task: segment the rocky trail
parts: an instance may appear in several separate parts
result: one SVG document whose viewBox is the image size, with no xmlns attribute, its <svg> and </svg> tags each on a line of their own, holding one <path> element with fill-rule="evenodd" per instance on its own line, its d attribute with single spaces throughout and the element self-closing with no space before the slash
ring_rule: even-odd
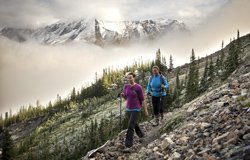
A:
<svg viewBox="0 0 250 160">
<path fill-rule="evenodd" d="M 120 132 L 116 139 L 111 141 L 107 141 L 104 145 L 96 149 L 89 152 L 88 155 L 83 158 L 83 159 L 87 159 L 95 157 L 95 159 L 114 159 L 119 158 L 119 155 L 123 155 L 129 156 L 129 154 L 136 152 L 138 152 L 140 148 L 145 147 L 150 143 L 156 139 L 160 137 L 160 131 L 162 127 L 163 127 L 165 123 L 161 123 L 157 126 L 153 126 L 154 120 L 150 120 L 142 123 L 140 125 L 145 134 L 144 138 L 139 138 L 135 133 L 134 138 L 134 145 L 129 150 L 125 150 L 124 143 L 126 135 L 126 129 L 121 132 Z M 173 113 L 168 113 L 164 114 L 164 120 L 161 122 L 166 122 L 169 118 L 169 116 Z M 106 155 L 102 154 L 105 152 L 109 153 Z M 100 158 L 105 155 L 105 158 Z"/>
<path fill-rule="evenodd" d="M 196 160 L 209 160 L 224 159 L 233 160 L 237 159 L 248 160 L 250 159 L 250 76 L 249 67 L 242 72 L 240 71 L 235 76 L 230 78 L 225 84 L 197 98 L 181 107 L 176 109 L 172 112 L 166 113 L 162 124 L 156 127 L 152 126 L 151 122 L 145 122 L 140 124 L 146 133 L 145 138 L 140 139 L 135 135 L 133 147 L 128 152 L 124 152 L 124 147 L 123 143 L 126 134 L 126 130 L 122 131 L 117 137 L 103 145 L 81 159 L 141 159 L 156 160 L 160 159 L 177 160 L 181 159 Z"/>
</svg>

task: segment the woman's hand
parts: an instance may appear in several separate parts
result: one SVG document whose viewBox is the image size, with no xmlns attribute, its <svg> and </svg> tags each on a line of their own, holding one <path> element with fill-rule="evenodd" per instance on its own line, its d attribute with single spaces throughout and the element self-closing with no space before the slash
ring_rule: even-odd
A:
<svg viewBox="0 0 250 160">
<path fill-rule="evenodd" d="M 124 95 L 123 91 L 120 95 L 123 97 L 125 97 L 125 93 Z"/>
<path fill-rule="evenodd" d="M 144 109 L 144 113 L 145 117 L 148 117 L 149 115 L 147 108 L 145 111 Z"/>
<path fill-rule="evenodd" d="M 146 105 L 145 101 L 141 104 L 143 104 L 144 114 L 147 118 L 149 114 L 147 108 L 147 103 Z"/>
<path fill-rule="evenodd" d="M 119 95 L 122 97 L 126 100 L 126 96 L 123 92 Z"/>
<path fill-rule="evenodd" d="M 165 88 L 164 84 L 161 84 L 161 88 L 164 89 Z"/>
</svg>

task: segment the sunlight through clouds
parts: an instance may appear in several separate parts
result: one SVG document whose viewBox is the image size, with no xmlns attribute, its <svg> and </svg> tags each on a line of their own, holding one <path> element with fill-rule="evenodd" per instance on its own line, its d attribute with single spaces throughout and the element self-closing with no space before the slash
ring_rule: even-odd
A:
<svg viewBox="0 0 250 160">
<path fill-rule="evenodd" d="M 208 1 L 186 0 L 173 1 L 171 0 L 157 0 L 153 1 L 145 0 L 111 0 L 107 1 L 99 0 L 94 1 L 90 0 L 76 0 L 72 1 L 64 0 L 41 0 L 37 1 L 31 0 L 26 0 L 21 3 L 17 0 L 0 0 L 0 27 L 4 26 L 15 27 L 41 26 L 50 24 L 58 20 L 62 20 L 74 18 L 74 19 L 81 18 L 94 18 L 109 20 L 130 20 L 153 19 L 162 18 L 177 19 L 189 24 L 190 25 L 195 25 L 199 23 L 212 12 L 229 2 L 228 0 L 212 0 Z"/>
</svg>

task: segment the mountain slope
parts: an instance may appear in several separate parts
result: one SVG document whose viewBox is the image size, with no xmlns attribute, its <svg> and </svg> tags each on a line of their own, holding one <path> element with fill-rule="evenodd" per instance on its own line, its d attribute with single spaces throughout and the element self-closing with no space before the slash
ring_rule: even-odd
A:
<svg viewBox="0 0 250 160">
<path fill-rule="evenodd" d="M 133 40 L 144 40 L 155 39 L 161 35 L 165 35 L 169 33 L 176 32 L 187 32 L 187 28 L 184 23 L 179 22 L 176 20 L 172 20 L 158 19 L 154 20 L 132 21 L 123 21 L 119 22 L 109 21 L 103 21 L 95 19 L 85 20 L 87 19 L 78 20 L 67 22 L 60 22 L 46 26 L 41 28 L 33 29 L 24 29 L 12 28 L 4 27 L 0 32 L 1 35 L 13 40 L 20 42 L 28 41 L 33 40 L 43 44 L 48 44 L 50 45 L 64 43 L 74 41 L 81 41 L 90 43 L 94 43 L 99 45 L 116 44 L 123 44 Z"/>
<path fill-rule="evenodd" d="M 157 128 L 152 127 L 150 121 L 142 123 L 143 128 L 148 132 L 144 142 L 140 143 L 136 137 L 135 151 L 140 151 L 139 154 L 132 152 L 134 154 L 123 154 L 118 148 L 122 148 L 122 143 L 124 136 L 124 132 L 120 133 L 117 138 L 116 136 L 120 131 L 120 129 L 125 129 L 127 124 L 124 115 L 124 102 L 122 106 L 122 124 L 120 124 L 119 98 L 117 98 L 117 94 L 120 90 L 114 87 L 114 92 L 100 97 L 96 97 L 101 90 L 98 85 L 93 84 L 92 88 L 97 88 L 98 92 L 83 92 L 83 96 L 87 94 L 95 96 L 91 98 L 84 97 L 78 101 L 76 99 L 76 93 L 72 92 L 70 97 L 66 98 L 66 100 L 62 100 L 59 96 L 54 106 L 45 111 L 45 117 L 36 117 L 33 119 L 23 120 L 17 123 L 16 119 L 10 118 L 14 121 L 7 127 L 11 134 L 17 149 L 17 155 L 16 159 L 77 159 L 83 156 L 90 150 L 104 143 L 109 139 L 114 139 L 107 143 L 106 149 L 100 151 L 94 156 L 108 156 L 112 158 L 121 156 L 124 157 L 134 156 L 136 158 L 143 156 L 141 152 L 144 154 L 145 149 L 149 151 L 147 158 L 159 153 L 169 157 L 176 156 L 183 156 L 180 148 L 185 149 L 185 146 L 179 143 L 182 134 L 177 130 L 173 130 L 177 127 L 186 126 L 187 130 L 180 130 L 185 132 L 195 128 L 190 128 L 184 122 L 194 122 L 195 126 L 199 126 L 199 122 L 210 123 L 210 126 L 207 124 L 202 124 L 211 127 L 211 135 L 217 136 L 232 129 L 227 127 L 225 130 L 216 130 L 216 123 L 207 121 L 204 117 L 208 118 L 218 111 L 224 114 L 224 110 L 230 109 L 230 116 L 225 118 L 231 119 L 234 116 L 245 119 L 242 121 L 248 121 L 248 110 L 243 107 L 248 105 L 249 93 L 250 51 L 250 34 L 241 37 L 245 53 L 242 58 L 241 64 L 228 80 L 221 82 L 216 82 L 214 79 L 214 84 L 205 92 L 202 95 L 191 102 L 184 105 L 180 108 L 175 108 L 173 112 L 166 114 L 165 121 L 163 125 Z M 171 147 L 174 152 L 160 149 L 160 135 L 171 132 L 180 137 L 174 137 L 165 134 L 163 137 L 169 136 L 179 142 Z M 131 67 L 132 68 L 126 68 L 120 72 L 109 75 L 107 70 L 104 69 L 105 83 L 109 76 L 117 82 L 119 87 L 122 87 L 122 83 L 118 83 L 123 74 L 128 70 L 139 69 Z M 235 145 L 243 148 L 249 143 L 242 142 L 245 132 L 239 138 Z M 170 86 L 174 86 L 175 76 L 169 76 L 170 82 Z M 143 81 L 147 82 L 149 76 L 141 75 Z M 143 66 L 149 71 L 151 70 L 151 64 Z M 216 52 L 210 56 L 218 56 L 221 52 Z M 199 65 L 201 73 L 205 65 Z M 188 69 L 188 64 L 179 68 Z M 151 148 L 154 142 L 158 148 Z M 185 78 L 185 72 L 179 75 Z M 206 148 L 210 143 L 204 142 Z M 234 122 L 231 123 L 230 127 L 234 127 Z M 185 136 L 184 140 L 191 135 L 183 135 Z M 228 47 L 226 47 L 224 52 L 228 52 Z M 0 132 L 0 145 L 2 139 Z M 194 139 L 189 139 L 192 144 Z M 195 151 L 195 156 L 200 148 Z M 224 104 L 230 107 L 222 107 Z M 200 64 L 205 63 L 202 59 Z M 245 130 L 239 128 L 240 132 Z M 35 114 L 32 111 L 27 113 Z M 230 87 L 235 85 L 236 80 L 236 87 Z M 16 118 L 20 118 L 21 114 Z M 241 122 L 239 126 L 243 126 Z M 199 132 L 195 134 L 201 135 Z M 212 155 L 217 156 L 222 157 L 219 155 Z M 165 152 L 168 151 L 169 155 Z"/>
<path fill-rule="evenodd" d="M 97 150 L 92 154 L 88 154 L 82 158 L 84 160 L 93 157 L 96 159 L 148 159 L 205 159 L 213 160 L 218 159 L 227 159 L 231 160 L 238 159 L 250 159 L 250 76 L 250 46 L 244 49 L 248 50 L 243 62 L 237 70 L 220 86 L 208 92 L 188 103 L 170 113 L 165 114 L 165 118 L 162 125 L 156 128 L 153 128 L 151 123 L 145 122 L 140 124 L 146 133 L 143 143 L 136 135 L 134 145 L 130 151 L 124 151 L 124 146 L 122 145 L 124 141 L 126 130 L 123 131 L 116 137 Z"/>
</svg>

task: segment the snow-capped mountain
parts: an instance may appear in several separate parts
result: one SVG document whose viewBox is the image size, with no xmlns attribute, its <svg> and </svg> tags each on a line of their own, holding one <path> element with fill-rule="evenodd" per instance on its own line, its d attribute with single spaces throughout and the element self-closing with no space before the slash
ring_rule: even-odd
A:
<svg viewBox="0 0 250 160">
<path fill-rule="evenodd" d="M 131 21 L 122 21 L 118 22 L 110 21 L 103 21 L 95 19 L 88 20 L 83 19 L 67 22 L 59 22 L 43 27 L 35 29 L 28 29 L 10 28 L 6 27 L 0 30 L 0 34 L 10 39 L 15 41 L 22 42 L 26 41 L 33 40 L 37 41 L 42 44 L 57 44 L 64 43 L 72 41 L 81 41 L 90 43 L 94 43 L 98 45 L 115 44 L 121 44 L 129 42 L 134 40 L 138 41 L 154 39 L 160 36 L 165 35 L 172 32 L 186 32 L 187 28 L 185 24 L 180 22 L 176 20 L 171 20 L 161 19 L 153 20 Z"/>
</svg>

